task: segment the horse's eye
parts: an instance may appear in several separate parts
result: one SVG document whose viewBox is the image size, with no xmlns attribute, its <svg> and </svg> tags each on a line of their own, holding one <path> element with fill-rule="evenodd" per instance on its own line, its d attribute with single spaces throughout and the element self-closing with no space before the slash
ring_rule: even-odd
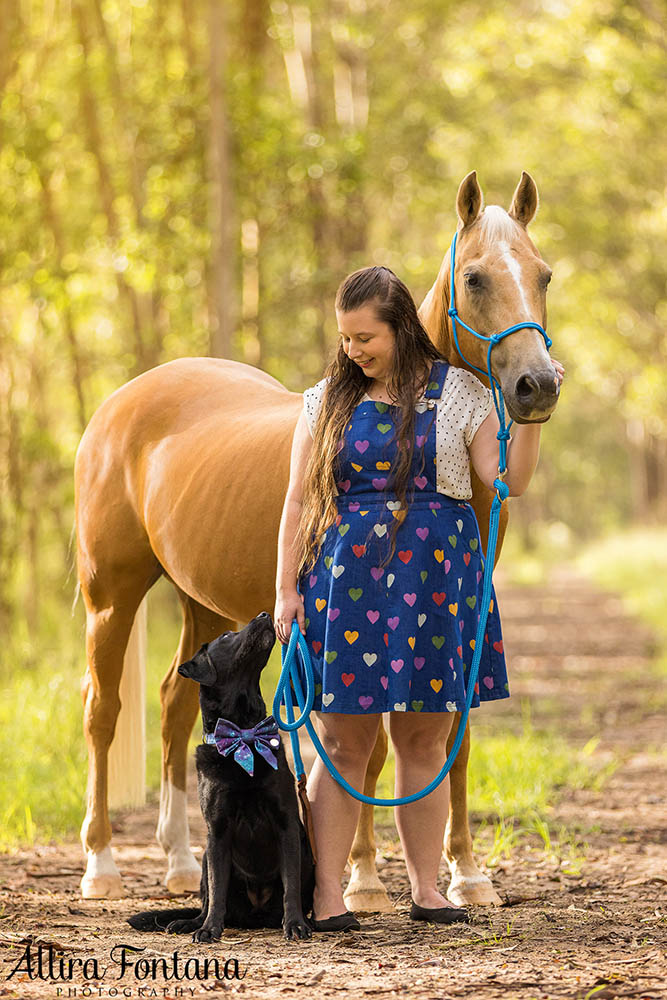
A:
<svg viewBox="0 0 667 1000">
<path fill-rule="evenodd" d="M 476 288 L 480 287 L 481 283 L 480 277 L 477 273 L 471 272 L 465 274 L 466 287 L 471 288 Z"/>
<path fill-rule="evenodd" d="M 552 277 L 552 273 L 550 272 L 542 275 L 541 280 L 544 288 L 547 288 L 551 281 Z"/>
</svg>

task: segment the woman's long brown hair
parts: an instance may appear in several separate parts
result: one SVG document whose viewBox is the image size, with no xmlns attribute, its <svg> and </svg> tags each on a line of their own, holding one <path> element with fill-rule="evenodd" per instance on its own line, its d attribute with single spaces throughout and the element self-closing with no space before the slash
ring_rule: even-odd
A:
<svg viewBox="0 0 667 1000">
<path fill-rule="evenodd" d="M 338 289 L 334 306 L 340 312 L 350 312 L 370 303 L 375 309 L 377 318 L 392 329 L 395 339 L 392 371 L 387 382 L 387 390 L 397 409 L 397 453 L 388 476 L 387 489 L 394 492 L 404 511 L 408 502 L 408 483 L 414 450 L 415 400 L 425 387 L 432 363 L 442 358 L 419 319 L 414 301 L 405 284 L 388 268 L 378 266 L 361 269 L 348 276 Z M 314 432 L 313 444 L 304 479 L 302 512 L 296 540 L 299 577 L 313 567 L 319 553 L 325 531 L 337 517 L 336 492 L 337 456 L 342 447 L 345 429 L 355 408 L 365 393 L 370 381 L 360 367 L 346 356 L 341 340 L 334 357 L 325 371 L 327 382 Z M 383 562 L 390 561 L 395 549 L 395 537 L 402 517 L 391 518 L 394 522 L 390 536 L 390 550 Z"/>
</svg>

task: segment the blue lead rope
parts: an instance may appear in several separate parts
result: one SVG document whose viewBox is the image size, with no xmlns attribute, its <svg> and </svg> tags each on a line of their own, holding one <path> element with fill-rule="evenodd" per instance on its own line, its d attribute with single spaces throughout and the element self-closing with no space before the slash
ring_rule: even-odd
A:
<svg viewBox="0 0 667 1000">
<path fill-rule="evenodd" d="M 431 783 L 420 791 L 400 798 L 380 799 L 365 795 L 352 787 L 333 765 L 318 737 L 310 719 L 314 695 L 314 675 L 308 647 L 296 621 L 293 622 L 289 643 L 282 647 L 282 668 L 271 711 L 280 729 L 289 731 L 293 756 L 298 779 L 305 774 L 299 746 L 298 729 L 304 725 L 317 751 L 332 777 L 353 797 L 361 802 L 373 805 L 388 806 L 404 805 L 425 797 L 439 785 L 450 771 L 463 740 L 477 680 L 491 599 L 492 577 L 501 507 L 510 490 L 499 477 L 494 483 L 496 491 L 490 514 L 489 533 L 483 580 L 482 611 L 477 627 L 474 653 L 467 684 L 466 701 L 452 748 L 441 770 Z M 305 702 L 297 666 L 297 650 L 301 657 L 307 692 Z M 294 721 L 290 681 L 293 687 L 301 715 Z M 288 722 L 281 720 L 280 709 L 284 703 Z"/>
<path fill-rule="evenodd" d="M 523 322 L 510 327 L 490 337 L 480 334 L 460 319 L 455 304 L 455 287 L 454 280 L 457 233 L 451 243 L 450 302 L 448 313 L 451 319 L 455 344 L 460 357 L 476 370 L 488 376 L 500 427 L 497 436 L 499 443 L 498 477 L 493 481 L 496 492 L 491 507 L 487 548 L 485 559 L 481 611 L 477 627 L 474 652 L 467 683 L 466 700 L 452 748 L 441 770 L 431 783 L 420 791 L 400 798 L 380 799 L 365 795 L 352 787 L 337 770 L 326 753 L 309 718 L 314 698 L 314 675 L 308 647 L 296 621 L 293 622 L 289 643 L 281 648 L 282 668 L 271 711 L 280 729 L 289 731 L 297 778 L 305 777 L 305 771 L 299 748 L 298 729 L 304 725 L 319 755 L 334 780 L 353 797 L 361 802 L 373 805 L 390 806 L 405 805 L 425 797 L 439 785 L 450 771 L 462 743 L 477 682 L 491 600 L 492 580 L 501 508 L 510 491 L 502 479 L 507 472 L 506 458 L 510 424 L 506 425 L 504 402 L 501 389 L 491 373 L 491 349 L 505 337 L 523 328 L 535 328 L 542 334 L 548 351 L 552 343 L 542 326 L 533 322 Z M 486 372 L 471 364 L 459 348 L 457 324 L 461 325 L 476 337 L 489 343 Z M 300 656 L 306 683 L 306 697 L 304 701 L 297 663 L 297 652 Z M 301 714 L 298 719 L 294 721 L 293 704 L 290 682 Z M 284 705 L 288 722 L 282 721 L 280 709 Z"/>
</svg>

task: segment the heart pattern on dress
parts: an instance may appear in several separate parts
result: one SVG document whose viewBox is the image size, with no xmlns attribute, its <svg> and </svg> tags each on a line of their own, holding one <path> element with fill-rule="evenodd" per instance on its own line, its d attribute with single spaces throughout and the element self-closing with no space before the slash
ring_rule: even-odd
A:
<svg viewBox="0 0 667 1000">
<path fill-rule="evenodd" d="M 415 453 L 410 473 L 406 506 L 392 492 L 392 471 L 398 464 L 394 418 L 398 410 L 366 399 L 357 406 L 347 424 L 333 472 L 338 491 L 336 520 L 323 535 L 316 561 L 298 584 L 304 603 L 308 644 L 316 674 L 315 709 L 352 713 L 395 711 L 456 711 L 464 702 L 470 663 L 463 662 L 463 648 L 469 661 L 475 652 L 475 638 L 482 600 L 483 560 L 477 524 L 469 504 L 437 494 L 436 432 L 433 409 L 415 409 Z M 502 639 L 498 615 L 492 603 L 482 651 L 478 686 L 482 698 L 507 696 Z M 432 370 L 439 373 L 436 386 L 442 387 L 447 366 L 438 362 Z"/>
</svg>

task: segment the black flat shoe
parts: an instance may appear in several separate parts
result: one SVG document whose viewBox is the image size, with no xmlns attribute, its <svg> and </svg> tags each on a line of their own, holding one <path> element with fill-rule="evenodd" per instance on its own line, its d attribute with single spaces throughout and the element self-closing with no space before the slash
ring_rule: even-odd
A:
<svg viewBox="0 0 667 1000">
<path fill-rule="evenodd" d="M 444 924 L 450 924 L 458 922 L 469 922 L 469 917 L 466 909 L 457 907 L 425 908 L 413 902 L 410 911 L 410 920 L 418 920 Z"/>
<path fill-rule="evenodd" d="M 311 925 L 314 931 L 318 932 L 335 931 L 360 930 L 361 926 L 354 913 L 346 910 L 344 913 L 322 920 L 310 919 Z"/>
</svg>

